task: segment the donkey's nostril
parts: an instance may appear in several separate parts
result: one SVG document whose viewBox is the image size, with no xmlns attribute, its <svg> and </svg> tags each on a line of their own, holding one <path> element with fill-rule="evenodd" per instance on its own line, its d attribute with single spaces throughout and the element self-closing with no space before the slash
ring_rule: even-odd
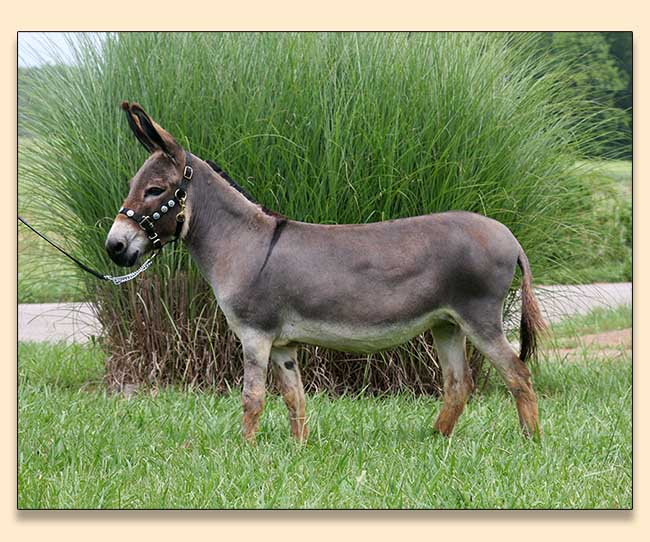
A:
<svg viewBox="0 0 650 542">
<path fill-rule="evenodd" d="M 111 241 L 107 243 L 107 248 L 110 254 L 117 255 L 123 253 L 126 247 L 124 243 L 120 241 Z"/>
</svg>

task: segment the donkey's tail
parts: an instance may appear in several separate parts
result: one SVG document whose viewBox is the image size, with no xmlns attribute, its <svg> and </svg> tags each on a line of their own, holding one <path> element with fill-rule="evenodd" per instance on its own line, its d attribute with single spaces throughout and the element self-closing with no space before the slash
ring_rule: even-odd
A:
<svg viewBox="0 0 650 542">
<path fill-rule="evenodd" d="M 539 305 L 532 288 L 532 275 L 528 259 L 521 247 L 520 249 L 517 262 L 522 272 L 521 301 L 520 349 L 520 359 L 524 362 L 528 359 L 535 356 L 538 344 L 539 335 L 547 328 L 540 310 Z"/>
</svg>

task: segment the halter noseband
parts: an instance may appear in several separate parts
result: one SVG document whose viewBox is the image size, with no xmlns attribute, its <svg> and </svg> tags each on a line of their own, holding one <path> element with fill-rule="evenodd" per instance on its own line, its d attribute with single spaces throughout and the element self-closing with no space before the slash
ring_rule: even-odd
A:
<svg viewBox="0 0 650 542">
<path fill-rule="evenodd" d="M 158 210 L 149 215 L 143 215 L 134 210 L 123 207 L 119 210 L 119 214 L 123 214 L 128 218 L 134 220 L 145 232 L 153 245 L 154 249 L 158 250 L 163 247 L 162 241 L 156 231 L 156 222 L 165 214 L 178 205 L 179 211 L 176 216 L 176 229 L 172 242 L 178 241 L 185 219 L 185 203 L 187 195 L 187 188 L 193 176 L 193 169 L 191 166 L 191 153 L 185 152 L 186 161 L 181 181 L 178 187 L 174 192 L 173 198 L 162 204 Z"/>
</svg>

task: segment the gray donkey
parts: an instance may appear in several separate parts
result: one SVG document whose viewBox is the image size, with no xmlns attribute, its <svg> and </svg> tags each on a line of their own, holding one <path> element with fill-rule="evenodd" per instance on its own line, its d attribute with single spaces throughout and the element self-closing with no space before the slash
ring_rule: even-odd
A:
<svg viewBox="0 0 650 542">
<path fill-rule="evenodd" d="M 535 352 L 536 337 L 545 326 L 532 290 L 529 262 L 517 239 L 503 224 L 475 213 L 454 211 L 361 225 L 319 225 L 290 220 L 257 204 L 215 164 L 204 161 L 186 151 L 137 104 L 122 103 L 133 133 L 151 154 L 130 182 L 129 193 L 107 237 L 106 248 L 113 261 L 122 266 L 134 266 L 141 256 L 177 238 L 183 239 L 201 272 L 211 286 L 228 323 L 242 343 L 244 356 L 243 433 L 246 439 L 254 441 L 264 403 L 267 368 L 270 361 L 288 410 L 292 434 L 302 442 L 307 436 L 304 392 L 297 360 L 297 347 L 301 342 L 344 351 L 371 352 L 394 347 L 431 328 L 444 377 L 444 403 L 434 428 L 449 436 L 474 386 L 465 356 L 466 337 L 493 363 L 515 398 L 521 427 L 526 435 L 540 434 L 536 396 L 524 361 Z M 517 356 L 507 341 L 502 328 L 502 306 L 518 264 L 522 272 L 521 356 Z"/>
</svg>

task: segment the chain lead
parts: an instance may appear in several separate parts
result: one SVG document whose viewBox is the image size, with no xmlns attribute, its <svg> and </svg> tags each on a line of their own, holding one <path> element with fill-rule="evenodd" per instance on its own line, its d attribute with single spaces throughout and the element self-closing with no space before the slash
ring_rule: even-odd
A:
<svg viewBox="0 0 650 542">
<path fill-rule="evenodd" d="M 158 253 L 156 250 L 141 266 L 137 270 L 125 275 L 116 277 L 109 275 L 104 275 L 104 279 L 111 282 L 115 285 L 120 285 L 125 282 L 132 280 L 140 274 L 148 269 L 152 265 L 154 258 Z"/>
</svg>

